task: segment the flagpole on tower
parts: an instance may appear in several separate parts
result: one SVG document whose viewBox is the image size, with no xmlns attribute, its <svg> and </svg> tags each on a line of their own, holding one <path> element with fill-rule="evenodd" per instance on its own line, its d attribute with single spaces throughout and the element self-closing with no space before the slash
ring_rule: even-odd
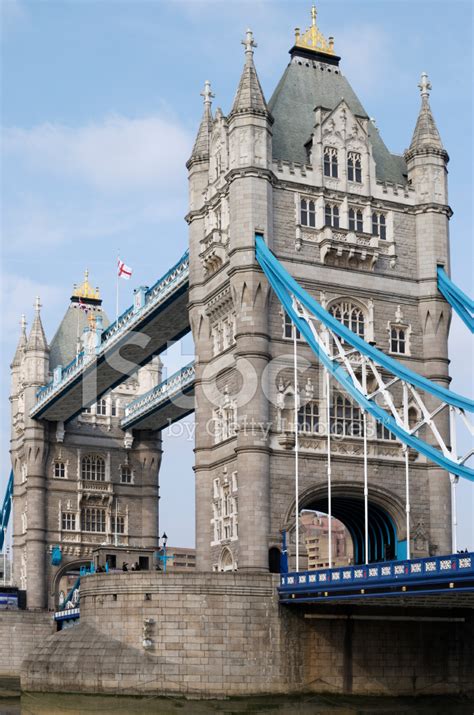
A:
<svg viewBox="0 0 474 715">
<path fill-rule="evenodd" d="M 119 251 L 117 256 L 116 277 L 116 320 L 118 320 L 119 312 L 119 270 L 118 268 L 120 264 L 120 251 Z"/>
</svg>

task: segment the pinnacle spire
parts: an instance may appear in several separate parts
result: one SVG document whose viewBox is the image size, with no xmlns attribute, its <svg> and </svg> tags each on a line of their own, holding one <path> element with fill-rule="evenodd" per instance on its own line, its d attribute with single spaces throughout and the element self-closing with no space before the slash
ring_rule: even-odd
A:
<svg viewBox="0 0 474 715">
<path fill-rule="evenodd" d="M 42 324 L 40 313 L 41 305 L 39 297 L 36 297 L 35 306 L 35 316 L 32 325 L 26 348 L 28 350 L 33 350 L 46 351 L 49 349 Z"/>
<path fill-rule="evenodd" d="M 426 72 L 423 72 L 418 86 L 420 90 L 421 98 L 421 106 L 411 143 L 409 148 L 409 152 L 427 148 L 443 150 L 443 145 L 434 119 L 431 110 L 429 101 L 430 91 L 432 87 Z"/>
<path fill-rule="evenodd" d="M 27 323 L 24 313 L 21 317 L 20 324 L 21 328 L 20 337 L 11 366 L 11 368 L 15 367 L 20 365 L 26 348 L 27 342 L 26 327 Z"/>
<path fill-rule="evenodd" d="M 252 31 L 248 28 L 245 39 L 241 41 L 245 48 L 245 54 L 246 60 L 232 108 L 231 114 L 248 111 L 252 111 L 261 114 L 269 112 L 253 61 L 254 48 L 258 46 L 254 41 Z"/>
<path fill-rule="evenodd" d="M 212 123 L 213 119 L 212 114 L 212 100 L 215 96 L 211 91 L 211 84 L 209 80 L 206 80 L 204 84 L 204 88 L 201 94 L 203 98 L 204 109 L 203 114 L 190 159 L 205 158 L 209 157 L 209 148 L 210 136 L 212 129 Z"/>
</svg>

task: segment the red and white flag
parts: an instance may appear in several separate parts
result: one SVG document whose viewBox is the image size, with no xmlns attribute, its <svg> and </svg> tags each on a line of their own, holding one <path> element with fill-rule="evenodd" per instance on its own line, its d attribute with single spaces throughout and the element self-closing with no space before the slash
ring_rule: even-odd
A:
<svg viewBox="0 0 474 715">
<path fill-rule="evenodd" d="M 120 277 L 126 280 L 130 279 L 132 275 L 132 268 L 128 267 L 119 257 L 118 262 L 118 277 Z"/>
</svg>

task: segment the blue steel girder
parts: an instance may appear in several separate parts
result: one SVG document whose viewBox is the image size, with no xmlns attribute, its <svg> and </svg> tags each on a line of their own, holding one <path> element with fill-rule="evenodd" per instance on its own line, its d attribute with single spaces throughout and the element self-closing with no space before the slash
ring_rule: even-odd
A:
<svg viewBox="0 0 474 715">
<path fill-rule="evenodd" d="M 187 253 L 160 281 L 146 291 L 143 305 L 131 307 L 102 333 L 99 344 L 94 355 L 88 357 L 81 353 L 70 365 L 63 369 L 59 378 L 39 390 L 35 407 L 31 410 L 30 417 L 55 421 L 67 421 L 95 402 L 103 395 L 126 380 L 140 367 L 165 350 L 169 342 L 181 339 L 190 329 L 188 312 L 189 260 Z"/>
<path fill-rule="evenodd" d="M 125 407 L 125 415 L 121 422 L 122 430 L 161 430 L 186 416 L 194 411 L 194 397 L 195 365 L 194 361 L 175 373 L 145 394 L 137 398 Z"/>
</svg>

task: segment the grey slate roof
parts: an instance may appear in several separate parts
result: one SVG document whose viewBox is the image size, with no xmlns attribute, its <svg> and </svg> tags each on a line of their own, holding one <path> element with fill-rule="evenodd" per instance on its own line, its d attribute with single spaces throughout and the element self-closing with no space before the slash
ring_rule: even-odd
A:
<svg viewBox="0 0 474 715">
<path fill-rule="evenodd" d="M 238 87 L 231 112 L 231 114 L 238 112 L 250 110 L 256 111 L 260 113 L 267 112 L 267 106 L 254 64 L 252 59 L 248 59 L 244 67 Z"/>
<path fill-rule="evenodd" d="M 212 131 L 212 124 L 213 120 L 212 116 L 212 112 L 209 104 L 205 105 L 203 115 L 192 151 L 191 158 L 208 157 L 209 155 L 210 136 Z"/>
<path fill-rule="evenodd" d="M 66 366 L 73 360 L 76 354 L 77 348 L 78 320 L 79 322 L 79 334 L 82 338 L 83 329 L 88 327 L 88 316 L 78 307 L 72 307 L 75 305 L 71 303 L 53 338 L 50 348 L 50 371 L 54 370 L 59 365 Z M 105 329 L 109 324 L 109 320 L 102 310 L 103 325 Z"/>
<path fill-rule="evenodd" d="M 308 162 L 305 145 L 310 138 L 314 128 L 314 111 L 316 107 L 323 107 L 333 111 L 343 98 L 353 113 L 361 117 L 369 117 L 347 80 L 336 66 L 323 65 L 323 71 L 319 63 L 315 65 L 302 59 L 301 64 L 291 61 L 286 69 L 269 102 L 268 107 L 274 119 L 273 132 L 273 158 L 303 164 Z M 374 159 L 376 163 L 376 175 L 378 180 L 402 184 L 406 183 L 406 167 L 403 157 L 392 155 L 383 142 L 377 129 L 369 123 L 369 136 L 372 146 Z"/>
<path fill-rule="evenodd" d="M 37 309 L 32 325 L 27 344 L 27 350 L 48 351 L 48 346 L 45 334 L 40 315 L 39 309 Z"/>
<path fill-rule="evenodd" d="M 422 103 L 412 139 L 409 149 L 411 150 L 430 147 L 430 148 L 443 149 L 441 138 L 432 114 L 428 98 L 422 96 Z"/>
</svg>

